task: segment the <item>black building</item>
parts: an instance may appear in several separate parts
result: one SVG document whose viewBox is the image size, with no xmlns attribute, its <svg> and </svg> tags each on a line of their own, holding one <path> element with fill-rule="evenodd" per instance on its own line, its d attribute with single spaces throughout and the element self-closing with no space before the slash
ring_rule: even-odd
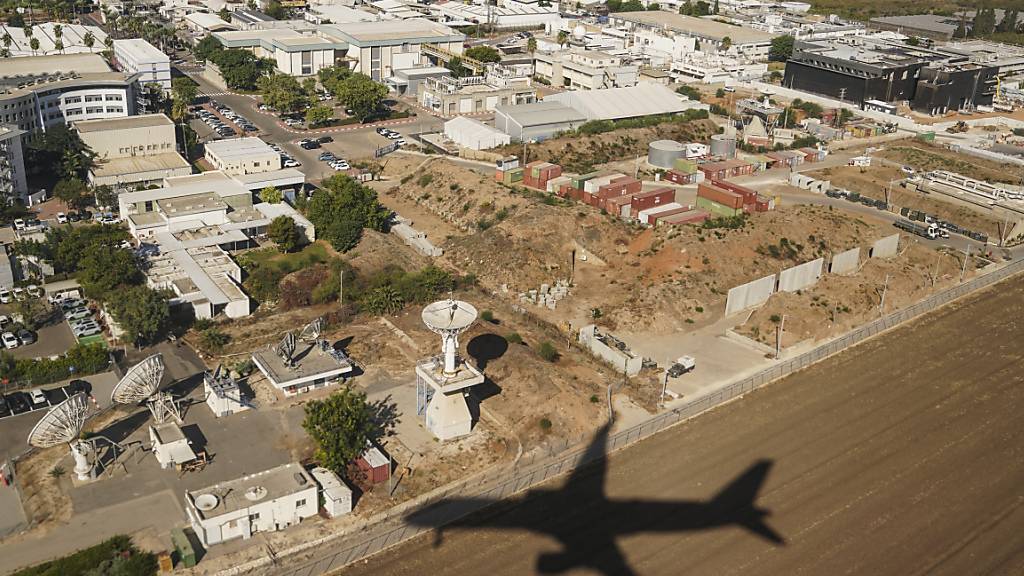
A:
<svg viewBox="0 0 1024 576">
<path fill-rule="evenodd" d="M 920 48 L 844 39 L 831 42 L 799 43 L 786 65 L 783 86 L 822 95 L 863 106 L 865 101 L 874 100 L 891 103 L 905 101 L 915 110 L 931 114 L 940 114 L 949 110 L 972 109 L 980 105 L 990 105 L 995 92 L 995 79 L 997 68 L 982 66 L 969 62 L 965 56 Z"/>
</svg>

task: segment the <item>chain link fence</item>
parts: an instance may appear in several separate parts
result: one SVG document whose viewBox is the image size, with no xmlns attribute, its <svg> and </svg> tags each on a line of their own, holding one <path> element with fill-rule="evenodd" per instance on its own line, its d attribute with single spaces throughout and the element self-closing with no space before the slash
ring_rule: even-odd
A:
<svg viewBox="0 0 1024 576">
<path fill-rule="evenodd" d="M 492 501 L 501 500 L 587 464 L 585 451 L 588 439 L 581 438 L 578 443 L 568 440 L 550 448 L 546 453 L 523 459 L 512 465 L 506 466 L 443 488 L 398 506 L 370 520 L 357 531 L 330 535 L 261 560 L 220 572 L 219 576 L 253 573 L 283 576 L 316 576 L 323 575 L 483 508 Z M 938 293 L 914 305 L 881 317 L 845 335 L 792 358 L 780 362 L 757 373 L 610 436 L 607 441 L 605 454 L 624 448 L 677 423 L 695 416 L 780 378 L 798 371 L 889 329 L 929 312 L 973 291 L 989 286 L 1024 271 L 1024 260 L 1016 262 Z M 350 541 L 340 549 L 334 545 L 341 538 Z M 410 524 L 406 519 L 415 514 L 417 526 Z M 479 500 L 478 504 L 466 504 L 467 497 Z M 447 501 L 454 496 L 463 501 Z M 281 563 L 287 557 L 287 567 Z"/>
</svg>

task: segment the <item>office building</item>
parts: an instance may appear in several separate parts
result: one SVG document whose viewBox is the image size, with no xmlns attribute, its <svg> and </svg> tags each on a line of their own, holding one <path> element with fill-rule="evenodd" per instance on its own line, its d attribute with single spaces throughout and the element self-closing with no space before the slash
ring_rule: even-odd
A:
<svg viewBox="0 0 1024 576">
<path fill-rule="evenodd" d="M 177 152 L 176 139 L 176 125 L 162 113 L 122 118 L 80 121 L 73 124 L 81 139 L 96 155 L 95 165 L 88 174 L 90 184 L 112 186 L 118 189 L 160 183 L 166 178 L 192 174 L 191 165 Z"/>
<path fill-rule="evenodd" d="M 25 133 L 13 127 L 0 125 L 0 197 L 5 199 L 20 198 L 24 200 L 28 190 L 27 185 L 21 136 Z"/>
<path fill-rule="evenodd" d="M 677 13 L 657 10 L 653 11 L 611 13 L 608 22 L 613 26 L 619 27 L 631 32 L 644 30 L 653 31 L 667 37 L 683 36 L 696 39 L 698 49 L 705 52 L 725 50 L 727 37 L 730 54 L 741 56 L 757 61 L 767 61 L 772 38 L 778 35 L 740 26 L 735 26 L 707 19 L 681 15 Z"/>
<path fill-rule="evenodd" d="M 142 86 L 153 84 L 159 85 L 166 93 L 171 89 L 171 72 L 169 56 L 143 39 L 135 38 L 136 39 L 113 40 L 113 54 L 117 67 L 126 73 L 138 76 L 137 83 Z"/>
</svg>

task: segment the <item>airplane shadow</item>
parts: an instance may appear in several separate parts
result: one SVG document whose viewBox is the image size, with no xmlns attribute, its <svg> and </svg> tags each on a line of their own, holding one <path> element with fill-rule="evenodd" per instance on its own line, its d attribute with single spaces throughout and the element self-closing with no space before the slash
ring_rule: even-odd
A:
<svg viewBox="0 0 1024 576">
<path fill-rule="evenodd" d="M 444 531 L 452 529 L 497 529 L 524 530 L 550 537 L 560 542 L 561 550 L 553 553 L 543 553 L 536 559 L 535 572 L 541 574 L 557 574 L 576 568 L 588 568 L 597 573 L 609 576 L 636 575 L 617 544 L 617 538 L 638 534 L 674 533 L 707 530 L 728 526 L 738 526 L 775 545 L 785 545 L 785 539 L 764 521 L 771 512 L 756 505 L 758 494 L 773 464 L 771 460 L 760 460 L 754 463 L 707 501 L 633 500 L 611 500 L 605 494 L 607 462 L 604 453 L 610 424 L 605 424 L 586 449 L 584 461 L 589 463 L 576 469 L 561 488 L 530 489 L 524 496 L 505 501 L 470 498 L 449 499 L 407 517 L 408 524 L 434 528 L 435 546 L 441 545 Z"/>
</svg>

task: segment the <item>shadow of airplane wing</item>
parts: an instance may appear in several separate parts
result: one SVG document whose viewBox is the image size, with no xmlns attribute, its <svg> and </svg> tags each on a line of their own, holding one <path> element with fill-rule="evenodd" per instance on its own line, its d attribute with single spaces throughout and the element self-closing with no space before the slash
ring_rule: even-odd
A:
<svg viewBox="0 0 1024 576">
<path fill-rule="evenodd" d="M 631 568 L 614 540 L 609 539 L 605 540 L 588 538 L 587 542 L 578 546 L 568 545 L 563 552 L 544 553 L 539 556 L 536 563 L 536 569 L 538 574 L 560 574 L 574 568 L 589 567 L 606 576 L 637 576 Z"/>
</svg>

